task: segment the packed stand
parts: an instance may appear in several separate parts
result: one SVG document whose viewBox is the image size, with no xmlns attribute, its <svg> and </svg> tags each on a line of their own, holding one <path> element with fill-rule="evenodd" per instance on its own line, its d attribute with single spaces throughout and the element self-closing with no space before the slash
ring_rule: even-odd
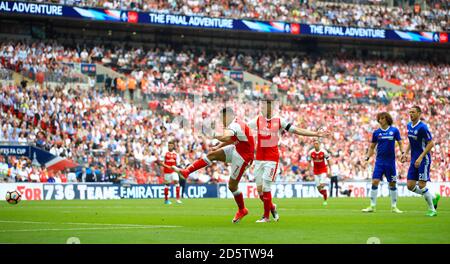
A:
<svg viewBox="0 0 450 264">
<path fill-rule="evenodd" d="M 87 60 L 90 62 L 97 62 L 109 67 L 118 72 L 123 73 L 126 77 L 108 81 L 107 88 L 122 94 L 128 90 L 132 92 L 132 98 L 135 91 L 139 91 L 146 100 L 156 94 L 162 94 L 173 93 L 202 95 L 211 97 L 217 94 L 224 96 L 229 96 L 236 95 L 237 91 L 237 87 L 231 83 L 225 80 L 223 70 L 226 67 L 216 58 L 222 55 L 212 56 L 208 56 L 203 52 L 197 53 L 189 50 L 185 50 L 176 52 L 173 48 L 154 48 L 146 50 L 143 48 L 134 48 L 128 49 L 117 47 L 108 48 L 104 46 L 97 46 L 87 49 Z"/>
<path fill-rule="evenodd" d="M 166 99 L 162 101 L 166 114 L 160 114 L 125 103 L 118 97 L 85 92 L 68 91 L 65 95 L 44 90 L 41 99 L 37 96 L 37 102 L 28 103 L 37 113 L 52 112 L 52 108 L 67 110 L 49 119 L 48 114 L 43 114 L 45 122 L 37 122 L 35 113 L 21 119 L 11 111 L 2 113 L 2 126 L 1 141 L 32 142 L 54 154 L 73 159 L 87 167 L 77 172 L 78 181 L 105 181 L 139 183 L 160 183 L 161 177 L 160 167 L 155 164 L 155 160 L 160 160 L 166 148 L 166 143 L 174 138 L 177 142 L 177 151 L 181 156 L 181 166 L 185 166 L 208 151 L 215 142 L 211 141 L 200 123 L 208 119 L 217 120 L 216 111 L 223 105 L 223 101 L 219 99 L 208 100 L 198 104 L 191 99 L 180 100 Z M 363 160 L 364 154 L 369 144 L 370 134 L 378 126 L 374 120 L 376 113 L 385 110 L 391 111 L 405 141 L 404 127 L 408 121 L 407 108 L 417 102 L 406 97 L 394 98 L 388 106 L 365 104 L 322 103 L 318 102 L 283 106 L 281 115 L 298 126 L 314 130 L 324 126 L 333 132 L 331 138 L 323 140 L 323 146 L 332 153 L 332 161 L 338 163 L 341 178 L 360 180 L 369 178 L 371 169 Z M 450 149 L 448 140 L 450 128 L 449 124 L 441 122 L 441 117 L 450 111 L 448 100 L 431 103 L 421 102 L 424 107 L 425 118 L 431 129 L 437 144 L 433 152 L 432 180 L 449 180 L 449 169 Z M 282 172 L 277 181 L 312 180 L 311 175 L 307 170 L 306 154 L 312 146 L 311 139 L 285 134 L 281 141 L 281 165 Z M 192 182 L 226 182 L 229 167 L 218 163 L 190 177 Z M 232 105 L 240 117 L 247 120 L 257 115 L 259 106 L 257 101 L 240 102 L 231 100 L 227 105 Z M 43 100 L 50 107 L 34 108 L 46 95 L 56 100 Z M 406 166 L 399 163 L 400 182 L 405 180 Z M 6 95 L 17 90 L 17 86 L 2 87 L 2 94 Z M 193 131 L 190 125 L 180 129 L 182 123 L 181 116 L 185 118 L 184 122 L 198 122 Z M 245 176 L 245 180 L 253 182 L 252 169 Z M 179 122 L 171 122 L 174 118 Z"/>
<path fill-rule="evenodd" d="M 244 120 L 256 116 L 259 108 L 256 98 L 263 98 L 256 85 L 253 90 L 246 89 L 247 101 L 242 102 L 236 99 L 226 99 L 219 89 L 224 82 L 221 68 L 246 69 L 272 81 L 281 93 L 287 96 L 297 96 L 296 100 L 290 100 L 283 106 L 281 115 L 299 126 L 314 129 L 323 126 L 333 130 L 333 138 L 324 140 L 324 145 L 336 156 L 332 159 L 339 163 L 342 176 L 347 179 L 365 179 L 370 177 L 370 169 L 361 160 L 367 148 L 371 131 L 377 126 L 373 119 L 377 112 L 387 109 L 393 114 L 399 128 L 404 128 L 408 120 L 406 109 L 414 103 L 424 106 L 425 117 L 438 144 L 433 152 L 434 157 L 432 177 L 448 180 L 449 156 L 449 124 L 441 124 L 439 118 L 449 112 L 450 87 L 449 66 L 417 63 L 378 61 L 364 61 L 323 57 L 267 55 L 253 56 L 242 54 L 231 55 L 224 53 L 205 54 L 186 51 L 175 52 L 171 49 L 109 49 L 102 47 L 73 50 L 62 47 L 61 52 L 77 59 L 81 51 L 85 62 L 98 61 L 113 68 L 125 67 L 128 71 L 128 80 L 121 84 L 120 78 L 105 81 L 105 89 L 84 90 L 79 87 L 67 87 L 62 84 L 59 88 L 53 89 L 38 84 L 17 86 L 5 83 L 0 87 L 1 119 L 0 141 L 23 143 L 31 142 L 55 155 L 69 158 L 83 165 L 74 172 L 65 172 L 67 178 L 79 181 L 138 183 L 160 183 L 162 179 L 160 169 L 155 162 L 161 159 L 169 140 L 174 139 L 178 142 L 177 151 L 182 156 L 183 166 L 198 158 L 214 144 L 204 132 L 201 123 L 208 119 L 217 120 L 214 114 L 227 100 Z M 286 134 L 282 141 L 282 181 L 311 180 L 311 175 L 306 170 L 306 154 L 312 145 L 309 140 Z M 357 76 L 373 75 L 384 78 L 405 88 L 401 92 L 381 94 L 377 90 L 357 81 Z M 190 177 L 195 182 L 226 182 L 229 169 L 222 164 L 216 164 Z M 130 82 L 134 77 L 135 89 L 153 88 L 144 91 L 152 100 L 149 109 L 124 101 L 122 92 L 129 88 Z M 179 130 L 179 123 L 174 120 L 198 123 L 193 134 L 190 127 Z M 349 100 L 349 96 L 356 96 L 355 92 L 375 103 L 368 104 L 363 101 Z M 214 87 L 213 91 L 197 90 L 208 83 Z M 236 95 L 235 89 L 226 86 L 225 94 Z M 181 91 L 210 97 L 188 97 Z M 378 97 L 387 99 L 384 105 L 376 104 Z M 251 170 L 245 175 L 248 182 L 253 180 Z M 17 166 L 12 161 L 6 160 L 9 167 Z M 404 176 L 404 165 L 400 165 L 400 170 Z M 120 84 L 127 87 L 118 89 Z M 46 46 L 36 42 L 36 46 Z M 299 101 L 304 103 L 288 104 Z M 7 44 L 13 47 L 22 46 Z M 309 115 L 298 115 L 305 112 Z"/>
<path fill-rule="evenodd" d="M 385 104 L 389 103 L 389 98 L 397 94 L 401 94 L 411 99 L 423 96 L 433 102 L 443 97 L 450 98 L 450 66 L 446 64 L 439 64 L 409 61 L 403 62 L 399 60 L 393 61 L 369 59 L 370 60 L 350 59 L 346 56 L 322 57 L 316 58 L 308 56 L 285 56 L 265 54 L 261 56 L 239 55 L 232 57 L 231 61 L 235 60 L 245 69 L 271 81 L 277 87 L 279 92 L 286 94 L 289 98 L 309 102 L 320 100 L 333 101 L 349 100 L 354 99 L 360 103 L 367 103 L 371 101 L 377 101 Z M 381 78 L 404 90 L 399 93 L 385 89 L 373 89 L 370 85 L 360 81 L 361 77 L 365 78 L 376 77 Z M 255 88 L 256 94 L 261 95 L 261 84 Z"/>
<path fill-rule="evenodd" d="M 54 42 L 0 41 L 0 67 L 19 73 L 39 83 L 50 82 L 86 82 L 87 78 L 81 74 L 76 73 L 70 63 L 74 63 L 87 62 L 83 59 L 84 52 L 79 53 L 74 49 L 66 48 Z"/>
</svg>

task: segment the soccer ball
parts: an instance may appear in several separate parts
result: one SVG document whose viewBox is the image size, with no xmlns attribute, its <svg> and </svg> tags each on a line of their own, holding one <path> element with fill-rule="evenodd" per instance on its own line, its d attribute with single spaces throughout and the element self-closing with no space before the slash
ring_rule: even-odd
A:
<svg viewBox="0 0 450 264">
<path fill-rule="evenodd" d="M 10 204 L 15 204 L 19 203 L 21 199 L 21 195 L 18 191 L 14 190 L 15 191 L 8 191 L 6 194 L 6 198 L 5 196 L 6 201 Z"/>
</svg>

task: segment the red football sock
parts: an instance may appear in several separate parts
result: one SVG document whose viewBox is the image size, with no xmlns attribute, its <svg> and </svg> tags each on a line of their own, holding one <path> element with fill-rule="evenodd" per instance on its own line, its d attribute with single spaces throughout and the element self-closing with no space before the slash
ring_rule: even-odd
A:
<svg viewBox="0 0 450 264">
<path fill-rule="evenodd" d="M 326 202 L 327 198 L 327 191 L 324 189 L 323 189 L 319 191 L 323 196 L 323 197 Z"/>
<path fill-rule="evenodd" d="M 239 192 L 239 194 L 234 194 L 233 192 L 234 198 L 235 200 L 237 205 L 238 205 L 239 210 L 241 210 L 245 208 L 243 195 L 242 192 Z"/>
<path fill-rule="evenodd" d="M 209 164 L 203 159 L 199 159 L 197 160 L 187 168 L 187 169 L 189 173 L 190 174 L 202 168 L 207 166 Z"/>
<path fill-rule="evenodd" d="M 180 186 L 176 186 L 176 199 L 179 200 L 180 198 Z"/>
<path fill-rule="evenodd" d="M 260 196 L 259 197 L 262 202 L 264 202 L 264 197 L 262 193 L 258 195 Z"/>
<path fill-rule="evenodd" d="M 259 196 L 260 200 L 264 203 L 264 198 L 263 194 L 260 194 Z M 272 201 L 271 211 L 273 209 L 275 209 Z"/>
<path fill-rule="evenodd" d="M 264 205 L 264 216 L 265 218 L 269 218 L 270 214 L 270 212 L 273 206 L 272 203 L 272 199 L 271 192 L 265 192 L 263 193 Z"/>
<path fill-rule="evenodd" d="M 168 200 L 168 197 L 169 187 L 166 186 L 164 189 L 164 192 L 165 200 Z"/>
</svg>

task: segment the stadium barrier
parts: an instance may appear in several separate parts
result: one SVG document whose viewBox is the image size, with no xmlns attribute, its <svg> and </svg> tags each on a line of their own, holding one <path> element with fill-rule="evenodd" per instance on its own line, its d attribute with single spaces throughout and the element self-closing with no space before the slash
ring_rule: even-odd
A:
<svg viewBox="0 0 450 264">
<path fill-rule="evenodd" d="M 305 183 L 281 183 L 272 185 L 272 198 L 311 198 L 322 197 L 318 191 L 314 183 L 310 182 Z M 366 182 L 348 181 L 346 182 L 341 182 L 339 186 L 339 191 L 351 190 L 350 197 L 357 198 L 362 198 L 369 197 L 369 193 L 371 188 L 371 182 Z M 439 193 L 444 197 L 450 197 L 450 182 L 432 182 L 427 185 L 431 191 Z M 255 183 L 242 183 L 238 186 L 245 198 L 258 198 L 257 188 Z M 410 192 L 407 188 L 406 183 L 399 183 L 397 187 L 399 197 L 405 197 L 418 196 L 420 195 Z M 226 184 L 220 184 L 218 190 L 218 198 L 232 198 L 233 196 L 228 190 Z M 388 185 L 385 181 L 380 184 L 378 195 L 380 197 L 389 197 L 389 192 Z M 339 193 L 339 197 L 347 197 L 347 195 L 343 195 Z M 335 196 L 335 190 L 333 190 L 333 196 Z"/>
<path fill-rule="evenodd" d="M 0 197 L 5 197 L 7 191 L 18 190 L 22 195 L 22 200 L 96 200 L 119 199 L 164 199 L 164 185 L 160 184 L 151 184 L 139 185 L 135 184 L 127 185 L 123 185 L 108 183 L 67 183 L 63 184 L 53 183 L 0 183 Z M 275 199 L 289 198 L 308 198 L 321 197 L 315 187 L 314 183 L 309 182 L 307 183 L 281 183 L 273 185 L 272 194 Z M 187 184 L 184 192 L 186 198 L 232 198 L 232 194 L 229 191 L 226 184 Z M 350 197 L 359 198 L 363 198 L 368 197 L 371 185 L 371 182 L 364 182 L 349 181 L 340 184 L 341 190 L 352 190 Z M 433 182 L 428 185 L 431 191 L 441 194 L 442 197 L 450 197 L 450 182 Z M 243 193 L 245 198 L 258 198 L 258 195 L 255 183 L 241 183 L 239 188 Z M 398 183 L 398 190 L 399 197 L 420 196 L 416 194 L 408 191 L 405 183 Z M 389 197 L 388 183 L 381 183 L 378 194 L 381 197 Z M 168 197 L 173 198 L 175 193 L 175 186 L 171 186 Z M 348 197 L 340 194 L 339 197 Z"/>
<path fill-rule="evenodd" d="M 62 184 L 56 183 L 0 183 L 0 197 L 5 197 L 7 191 L 18 190 L 22 195 L 22 200 L 96 200 L 119 199 L 152 199 L 150 198 L 160 199 L 164 198 L 164 184 L 147 184 L 143 185 L 131 184 L 126 184 L 122 185 L 109 183 L 66 183 Z M 187 198 L 217 198 L 217 185 L 213 184 L 187 184 L 185 194 Z M 169 193 L 169 197 L 174 197 L 175 191 L 175 186 L 171 186 Z"/>
</svg>

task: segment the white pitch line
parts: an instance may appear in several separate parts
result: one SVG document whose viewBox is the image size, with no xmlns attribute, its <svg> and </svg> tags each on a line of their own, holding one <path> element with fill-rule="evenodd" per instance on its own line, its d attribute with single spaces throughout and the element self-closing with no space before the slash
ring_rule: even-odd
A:
<svg viewBox="0 0 450 264">
<path fill-rule="evenodd" d="M 310 208 L 312 209 L 292 208 L 281 208 L 276 210 L 285 211 L 299 211 L 303 212 L 312 211 L 328 211 L 328 212 L 332 211 L 337 212 L 335 211 L 342 212 L 361 212 L 361 210 L 355 209 L 340 209 L 332 208 L 322 209 L 318 209 Z M 416 210 L 412 210 L 410 211 L 406 210 L 403 212 L 408 213 L 426 213 L 426 210 L 420 211 Z M 443 213 L 445 214 L 450 213 L 448 210 L 442 211 L 437 210 L 438 214 Z M 381 210 L 377 209 L 377 212 L 392 212 L 388 209 Z M 376 215 L 376 213 L 368 213 L 371 214 Z"/>
<path fill-rule="evenodd" d="M 108 230 L 129 229 L 149 229 L 158 228 L 177 227 L 175 226 L 158 226 L 154 225 L 156 226 L 150 226 L 142 227 L 138 226 L 132 227 L 134 226 L 126 227 L 115 227 L 95 228 L 97 227 L 89 228 L 58 228 L 38 229 L 31 229 L 11 230 L 0 230 L 0 233 L 17 232 L 34 232 L 55 231 L 84 231 L 91 230 L 89 231 L 98 230 Z"/>
<path fill-rule="evenodd" d="M 149 225 L 129 224 L 120 224 L 100 223 L 87 223 L 67 222 L 63 223 L 53 222 L 46 222 L 26 221 L 16 221 L 4 220 L 0 220 L 0 223 L 9 223 L 30 224 L 52 224 L 59 225 L 57 224 L 64 225 L 88 225 L 93 226 L 91 225 L 104 226 L 116 227 L 133 228 L 175 228 L 180 227 L 182 226 L 162 225 Z"/>
<path fill-rule="evenodd" d="M 61 223 L 59 224 L 77 225 L 93 225 L 108 226 L 127 227 L 144 227 L 142 228 L 149 227 L 157 226 L 160 227 L 169 227 L 167 228 L 176 227 L 182 227 L 180 226 L 162 225 L 148 225 L 130 224 L 118 224 L 100 223 L 80 223 L 72 222 L 69 222 L 65 223 Z"/>
<path fill-rule="evenodd" d="M 42 222 L 26 221 L 14 221 L 4 220 L 0 220 L 0 223 L 15 223 L 30 224 L 54 224 L 50 222 Z"/>
</svg>

